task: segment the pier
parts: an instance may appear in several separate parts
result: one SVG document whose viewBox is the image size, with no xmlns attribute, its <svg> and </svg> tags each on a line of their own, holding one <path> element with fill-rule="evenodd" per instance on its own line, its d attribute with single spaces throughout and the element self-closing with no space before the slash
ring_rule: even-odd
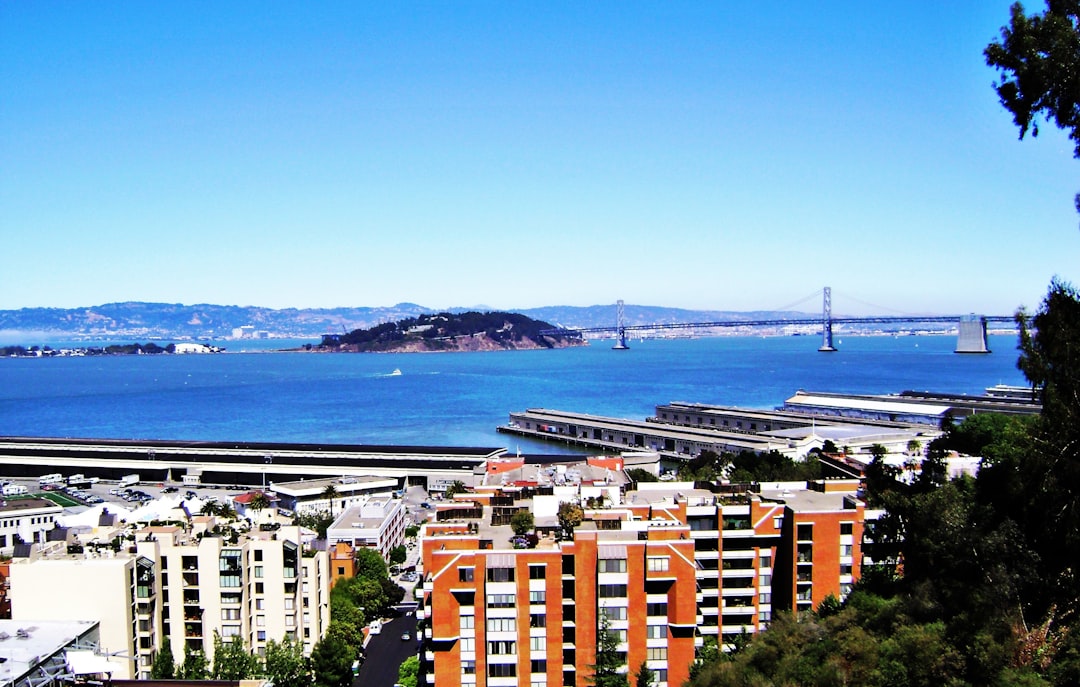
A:
<svg viewBox="0 0 1080 687">
<path fill-rule="evenodd" d="M 217 484 L 259 485 L 274 481 L 289 481 L 326 477 L 359 476 L 385 476 L 399 479 L 448 480 L 462 479 L 482 464 L 505 453 L 505 448 L 475 448 L 273 443 L 156 441 L 27 437 L 0 437 L 0 475 L 31 477 L 65 470 L 108 479 L 117 479 L 126 474 L 139 473 L 144 481 L 181 481 L 185 475 L 200 475 L 201 481 Z"/>
</svg>

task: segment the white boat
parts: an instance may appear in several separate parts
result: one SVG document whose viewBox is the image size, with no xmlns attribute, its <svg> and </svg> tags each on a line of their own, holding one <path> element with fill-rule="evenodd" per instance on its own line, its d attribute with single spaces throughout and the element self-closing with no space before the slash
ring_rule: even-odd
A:
<svg viewBox="0 0 1080 687">
<path fill-rule="evenodd" d="M 401 370 L 397 368 L 396 368 L 387 376 L 401 376 L 402 374 Z"/>
</svg>

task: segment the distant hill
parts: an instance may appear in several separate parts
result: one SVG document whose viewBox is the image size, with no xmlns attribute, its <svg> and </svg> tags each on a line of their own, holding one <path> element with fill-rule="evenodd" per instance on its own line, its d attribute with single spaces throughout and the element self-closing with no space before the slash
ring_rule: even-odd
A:
<svg viewBox="0 0 1080 687">
<path fill-rule="evenodd" d="M 468 311 L 463 313 L 446 312 L 409 318 L 395 323 L 388 323 L 365 329 L 360 329 L 341 335 L 325 335 L 319 349 L 325 351 L 370 352 L 418 352 L 508 350 L 567 347 L 584 343 L 580 338 L 540 334 L 553 328 L 550 324 L 517 313 Z"/>
<path fill-rule="evenodd" d="M 71 309 L 49 308 L 28 308 L 16 310 L 0 310 L 0 344 L 36 344 L 43 338 L 161 340 L 202 340 L 229 339 L 239 327 L 251 327 L 273 338 L 311 338 L 316 342 L 326 333 L 343 333 L 425 315 L 438 314 L 436 310 L 412 303 L 402 303 L 386 307 L 346 307 L 326 309 L 274 309 L 250 306 L 194 305 L 136 302 L 123 302 Z M 806 313 L 705 311 L 651 306 L 625 305 L 624 312 L 627 324 L 665 323 L 791 317 L 806 317 Z M 510 311 L 561 327 L 599 327 L 615 325 L 616 307 L 612 304 L 588 306 L 552 306 Z M 451 308 L 452 313 L 467 312 L 466 308 Z"/>
</svg>

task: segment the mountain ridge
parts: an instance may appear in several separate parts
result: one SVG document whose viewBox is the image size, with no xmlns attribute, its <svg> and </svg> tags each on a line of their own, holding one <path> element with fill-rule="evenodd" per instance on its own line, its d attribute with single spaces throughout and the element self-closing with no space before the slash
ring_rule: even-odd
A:
<svg viewBox="0 0 1080 687">
<path fill-rule="evenodd" d="M 163 339 L 231 339 L 239 327 L 251 327 L 271 338 L 311 338 L 317 340 L 324 334 L 345 332 L 441 312 L 461 313 L 478 310 L 474 307 L 435 309 L 413 303 L 404 302 L 389 306 L 365 306 L 322 308 L 291 308 L 277 309 L 255 306 L 165 303 L 124 301 L 76 308 L 35 307 L 0 311 L 0 343 L 22 344 L 35 342 L 9 340 L 14 335 L 26 337 L 41 336 L 87 339 L 120 338 Z M 697 310 L 659 306 L 624 305 L 624 317 L 626 325 L 818 316 L 800 312 L 755 311 L 749 312 Z M 617 306 L 611 305 L 553 306 L 502 310 L 565 327 L 614 327 Z"/>
</svg>

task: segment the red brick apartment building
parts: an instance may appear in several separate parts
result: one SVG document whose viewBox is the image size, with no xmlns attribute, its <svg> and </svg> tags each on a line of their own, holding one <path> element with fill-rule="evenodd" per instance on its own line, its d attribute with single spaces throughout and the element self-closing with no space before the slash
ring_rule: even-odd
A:
<svg viewBox="0 0 1080 687">
<path fill-rule="evenodd" d="M 440 686 L 587 685 L 596 661 L 597 634 L 602 613 L 618 639 L 617 652 L 631 674 L 644 662 L 656 673 L 656 687 L 680 686 L 686 680 L 697 649 L 710 634 L 727 646 L 742 632 L 754 633 L 766 626 L 775 611 L 813 609 L 830 594 L 843 598 L 858 577 L 865 507 L 854 496 L 855 482 L 785 485 L 755 493 L 717 493 L 686 483 L 643 483 L 630 492 L 624 473 L 613 474 L 612 465 L 592 461 L 562 477 L 534 473 L 545 468 L 519 465 L 510 473 L 489 470 L 488 479 L 498 485 L 458 496 L 456 502 L 441 505 L 436 521 L 425 525 L 422 533 L 424 584 L 421 617 L 425 619 L 424 659 L 428 683 Z M 585 504 L 585 519 L 570 538 L 557 539 L 556 508 L 561 500 Z M 538 537 L 525 548 L 516 548 L 508 524 L 510 515 L 523 508 L 533 511 Z"/>
</svg>

